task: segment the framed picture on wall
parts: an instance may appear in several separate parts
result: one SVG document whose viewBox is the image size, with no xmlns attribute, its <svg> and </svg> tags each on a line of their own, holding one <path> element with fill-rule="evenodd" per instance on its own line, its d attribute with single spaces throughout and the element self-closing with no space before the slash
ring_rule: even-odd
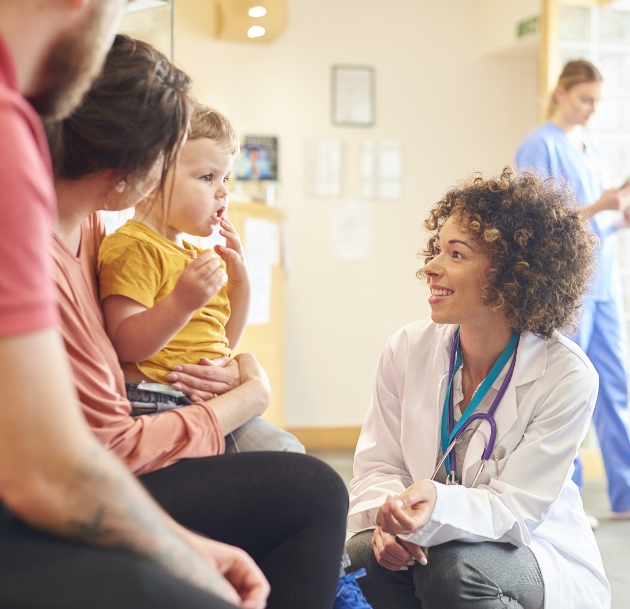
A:
<svg viewBox="0 0 630 609">
<path fill-rule="evenodd" d="M 337 65 L 332 67 L 332 124 L 342 126 L 359 126 L 366 127 L 373 126 L 375 122 L 375 69 L 367 66 Z"/>
</svg>

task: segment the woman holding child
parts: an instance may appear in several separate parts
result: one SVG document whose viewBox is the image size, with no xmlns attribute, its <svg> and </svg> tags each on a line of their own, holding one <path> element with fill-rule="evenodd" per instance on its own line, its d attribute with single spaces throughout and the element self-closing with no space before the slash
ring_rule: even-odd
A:
<svg viewBox="0 0 630 609">
<path fill-rule="evenodd" d="M 599 552 L 582 507 L 577 487 L 571 480 L 574 459 L 589 423 L 597 395 L 597 375 L 581 349 L 558 332 L 573 323 L 586 290 L 594 260 L 594 240 L 568 190 L 530 174 L 516 176 L 507 168 L 496 180 L 478 178 L 448 192 L 433 208 L 425 225 L 432 233 L 425 251 L 426 264 L 419 274 L 429 284 L 431 317 L 412 323 L 391 336 L 379 363 L 373 397 L 356 450 L 348 527 L 354 535 L 346 545 L 354 567 L 366 567 L 367 576 L 358 581 L 373 609 L 421 609 L 457 608 L 589 609 L 610 607 L 610 594 Z"/>
<path fill-rule="evenodd" d="M 347 495 L 342 481 L 326 465 L 310 457 L 278 451 L 268 437 L 263 437 L 262 448 L 268 451 L 223 455 L 226 435 L 239 430 L 266 408 L 270 394 L 266 375 L 251 354 L 232 359 L 223 383 L 228 391 L 207 402 L 207 391 L 198 391 L 196 402 L 150 415 L 132 416 L 119 358 L 135 364 L 126 366 L 132 381 L 165 381 L 174 363 L 202 378 L 195 363 L 199 358 L 226 355 L 244 328 L 247 294 L 239 293 L 244 284 L 225 287 L 227 265 L 216 256 L 189 248 L 178 237 L 196 227 L 169 213 L 170 195 L 179 193 L 179 180 L 187 183 L 191 176 L 180 172 L 205 167 L 195 178 L 208 192 L 201 199 L 214 209 L 203 217 L 213 230 L 219 223 L 228 237 L 226 247 L 218 251 L 237 280 L 242 253 L 238 237 L 224 216 L 226 195 L 223 184 L 233 157 L 234 146 L 221 156 L 224 166 L 213 165 L 216 154 L 193 163 L 190 153 L 208 133 L 193 133 L 182 154 L 181 168 L 177 161 L 188 129 L 191 109 L 188 77 L 147 44 L 118 35 L 101 74 L 77 110 L 61 123 L 47 126 L 54 158 L 59 214 L 54 250 L 64 340 L 70 357 L 78 396 L 87 420 L 97 437 L 127 464 L 153 496 L 178 523 L 215 540 L 242 548 L 254 558 L 272 588 L 267 607 L 281 609 L 331 609 L 339 573 Z M 139 218 L 149 223 L 134 227 L 163 249 L 151 250 L 142 244 L 140 256 L 130 256 L 131 272 L 121 265 L 119 282 L 111 272 L 107 288 L 101 288 L 101 296 L 118 300 L 104 320 L 97 285 L 98 250 L 104 236 L 98 210 L 121 210 L 144 201 Z M 151 359 L 180 335 L 200 307 L 211 330 L 205 334 L 212 346 L 188 344 L 188 353 L 176 352 L 177 359 Z M 246 585 L 239 589 L 239 574 L 229 572 L 226 577 L 237 590 L 223 596 L 227 601 L 249 609 L 263 609 L 266 584 L 261 574 L 257 596 L 246 597 Z M 178 316 L 160 305 L 166 294 L 147 296 L 141 289 L 170 279 L 177 306 L 182 292 L 184 303 Z M 153 274 L 163 251 L 189 257 L 186 264 L 158 280 Z M 191 597 L 170 606 L 215 607 L 202 592 L 196 600 Z M 212 111 L 195 105 L 193 127 L 200 116 L 208 118 Z M 177 272 L 196 287 L 178 291 Z M 263 421 L 254 418 L 256 428 L 270 431 Z M 115 247 L 124 239 L 114 234 L 109 242 Z M 273 427 L 274 438 L 289 435 Z M 233 326 L 227 321 L 232 303 Z M 211 150 L 222 149 L 224 139 Z M 184 376 L 193 385 L 195 376 Z M 280 449 L 288 449 L 291 438 Z"/>
</svg>

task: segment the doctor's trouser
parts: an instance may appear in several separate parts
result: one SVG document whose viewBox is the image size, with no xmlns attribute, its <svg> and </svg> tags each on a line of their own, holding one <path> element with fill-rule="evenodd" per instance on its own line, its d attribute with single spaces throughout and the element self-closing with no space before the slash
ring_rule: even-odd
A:
<svg viewBox="0 0 630 609">
<path fill-rule="evenodd" d="M 626 342 L 626 330 L 623 324 L 620 303 L 613 299 L 606 301 L 595 301 L 589 298 L 584 304 L 579 330 L 572 338 L 585 352 L 594 366 L 599 376 L 599 390 L 593 417 L 607 475 L 609 496 L 613 512 L 622 512 L 630 510 L 630 440 L 628 426 L 629 419 L 628 400 L 628 376 L 626 364 L 627 351 Z M 582 466 L 578 455 L 575 462 L 575 469 L 573 479 L 582 491 L 583 485 Z"/>
<path fill-rule="evenodd" d="M 427 565 L 423 566 L 416 563 L 405 571 L 390 571 L 377 563 L 371 544 L 373 530 L 367 530 L 353 536 L 345 545 L 351 561 L 351 572 L 364 567 L 368 575 L 357 580 L 366 599 L 374 609 L 461 609 L 473 607 L 477 609 L 542 609 L 544 604 L 544 586 L 537 560 L 529 548 L 494 542 L 469 543 L 453 541 L 429 548 Z"/>
</svg>

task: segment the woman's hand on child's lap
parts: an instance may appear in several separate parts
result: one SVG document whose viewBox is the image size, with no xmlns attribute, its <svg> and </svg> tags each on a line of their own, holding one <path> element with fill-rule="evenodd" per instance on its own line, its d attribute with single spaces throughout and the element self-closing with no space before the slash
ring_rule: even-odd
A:
<svg viewBox="0 0 630 609">
<path fill-rule="evenodd" d="M 173 388 L 184 393 L 194 401 L 205 401 L 227 392 L 241 385 L 241 372 L 237 361 L 226 356 L 212 360 L 204 358 L 200 359 L 198 364 L 181 364 L 172 368 L 173 372 L 168 374 L 167 378 L 172 384 Z"/>
<path fill-rule="evenodd" d="M 178 307 L 191 314 L 196 310 L 206 305 L 221 289 L 227 281 L 227 275 L 221 267 L 221 262 L 216 254 L 208 252 L 201 255 L 189 264 L 179 277 L 171 295 Z"/>
</svg>

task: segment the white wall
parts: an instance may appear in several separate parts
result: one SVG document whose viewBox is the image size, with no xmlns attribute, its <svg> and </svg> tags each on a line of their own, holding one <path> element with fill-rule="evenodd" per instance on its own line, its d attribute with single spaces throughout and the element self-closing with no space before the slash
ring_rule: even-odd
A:
<svg viewBox="0 0 630 609">
<path fill-rule="evenodd" d="M 287 426 L 360 426 L 370 398 L 373 373 L 383 344 L 395 329 L 428 313 L 426 289 L 415 280 L 422 222 L 430 205 L 451 185 L 477 168 L 496 170 L 510 161 L 520 139 L 536 125 L 535 56 L 518 59 L 481 59 L 476 45 L 474 5 L 468 0 L 289 0 L 289 26 L 280 39 L 270 46 L 212 41 L 212 13 L 206 0 L 178 0 L 175 61 L 196 79 L 201 99 L 228 115 L 241 134 L 277 134 L 281 141 L 279 203 L 289 214 L 291 265 L 287 287 Z M 364 138 L 400 139 L 404 146 L 404 199 L 399 202 L 375 202 L 376 227 L 372 259 L 367 262 L 337 262 L 329 256 L 328 235 L 330 201 L 305 196 L 305 139 L 314 136 L 340 136 L 346 146 L 345 198 L 359 198 L 359 149 Z M 377 72 L 377 122 L 374 128 L 341 128 L 330 125 L 330 73 L 333 63 L 373 65 Z"/>
</svg>

